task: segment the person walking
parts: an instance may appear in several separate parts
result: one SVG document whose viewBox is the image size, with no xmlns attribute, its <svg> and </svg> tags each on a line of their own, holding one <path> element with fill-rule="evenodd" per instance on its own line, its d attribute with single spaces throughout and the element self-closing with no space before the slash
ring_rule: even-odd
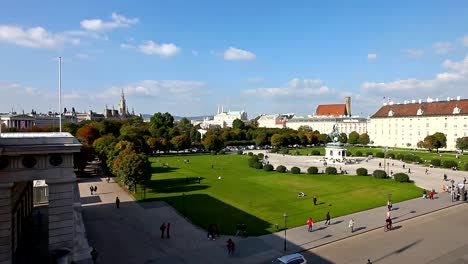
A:
<svg viewBox="0 0 468 264">
<path fill-rule="evenodd" d="M 117 209 L 118 208 L 120 208 L 120 200 L 118 196 L 117 196 L 115 201 Z"/>
<path fill-rule="evenodd" d="M 312 232 L 313 230 L 313 220 L 310 216 L 307 222 L 308 226 L 308 232 Z"/>
<path fill-rule="evenodd" d="M 164 222 L 163 222 L 161 226 L 160 227 L 161 235 L 161 239 L 165 238 L 164 237 L 164 233 L 166 229 L 166 226 Z"/>
<path fill-rule="evenodd" d="M 106 180 L 108 184 L 110 181 L 110 176 L 108 176 Z"/>
<path fill-rule="evenodd" d="M 94 186 L 94 193 L 97 194 L 97 186 Z"/>
<path fill-rule="evenodd" d="M 391 211 L 392 209 L 392 203 L 389 199 L 387 203 L 388 211 Z"/>
<path fill-rule="evenodd" d="M 354 231 L 355 222 L 354 219 L 351 218 L 349 222 L 349 225 L 348 225 L 351 231 L 352 234 Z"/>
<path fill-rule="evenodd" d="M 326 224 L 330 225 L 331 221 L 330 212 L 328 211 L 326 215 L 326 218 L 325 225 L 328 225 Z"/>
<path fill-rule="evenodd" d="M 90 191 L 92 196 L 93 194 L 94 188 L 92 187 L 94 186 L 90 186 Z"/>
<path fill-rule="evenodd" d="M 227 242 L 228 255 L 232 255 L 234 252 L 235 248 L 235 244 L 230 237 Z"/>
<path fill-rule="evenodd" d="M 314 207 L 315 206 L 317 205 L 317 199 L 315 195 L 313 198 Z"/>
<path fill-rule="evenodd" d="M 170 236 L 170 229 L 171 225 L 168 221 L 166 229 L 166 236 L 169 240 Z"/>
<path fill-rule="evenodd" d="M 425 172 L 426 176 L 428 173 L 428 169 L 426 167 Z"/>
</svg>

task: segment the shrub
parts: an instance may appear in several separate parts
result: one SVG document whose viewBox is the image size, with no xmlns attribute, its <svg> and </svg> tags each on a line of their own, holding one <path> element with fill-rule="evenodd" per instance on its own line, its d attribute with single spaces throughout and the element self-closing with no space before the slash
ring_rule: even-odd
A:
<svg viewBox="0 0 468 264">
<path fill-rule="evenodd" d="M 438 167 L 441 165 L 441 160 L 439 159 L 432 159 L 430 163 L 431 163 L 431 165 Z"/>
<path fill-rule="evenodd" d="M 255 168 L 257 163 L 259 162 L 258 160 L 258 156 L 254 155 L 252 156 L 248 159 L 248 163 L 249 167 Z"/>
<path fill-rule="evenodd" d="M 277 153 L 279 150 L 279 148 L 275 146 L 275 147 L 270 150 L 271 153 Z"/>
<path fill-rule="evenodd" d="M 372 175 L 376 178 L 380 178 L 382 179 L 387 177 L 387 173 L 385 171 L 381 170 L 375 170 Z"/>
<path fill-rule="evenodd" d="M 278 165 L 280 166 L 277 166 L 276 171 L 280 173 L 285 173 L 286 171 L 286 167 L 282 165 Z"/>
<path fill-rule="evenodd" d="M 458 167 L 458 165 L 456 161 L 450 160 L 445 160 L 442 162 L 442 166 L 443 168 L 447 168 Z"/>
<path fill-rule="evenodd" d="M 239 155 L 243 155 L 243 151 L 242 150 L 238 150 L 237 153 Z"/>
<path fill-rule="evenodd" d="M 393 153 L 388 153 L 387 156 L 388 158 L 395 159 L 395 154 Z"/>
<path fill-rule="evenodd" d="M 253 153 L 252 152 L 248 152 L 248 156 L 253 156 Z"/>
<path fill-rule="evenodd" d="M 414 159 L 414 155 L 410 154 L 406 154 L 408 155 L 404 155 L 403 158 L 404 161 L 413 161 Z"/>
<path fill-rule="evenodd" d="M 298 167 L 292 167 L 291 169 L 291 173 L 294 174 L 300 174 L 301 172 L 300 168 Z"/>
<path fill-rule="evenodd" d="M 261 153 L 257 154 L 257 155 L 260 160 L 264 159 L 264 154 L 262 153 Z"/>
<path fill-rule="evenodd" d="M 325 169 L 325 173 L 329 175 L 336 175 L 337 173 L 337 169 L 334 167 L 328 167 Z"/>
<path fill-rule="evenodd" d="M 355 154 L 355 156 L 360 157 L 364 154 L 360 151 L 356 151 Z"/>
<path fill-rule="evenodd" d="M 346 156 L 352 156 L 352 152 L 348 150 L 346 150 Z"/>
<path fill-rule="evenodd" d="M 366 156 L 373 156 L 373 152 L 368 151 L 367 153 L 366 151 Z"/>
<path fill-rule="evenodd" d="M 403 173 L 398 173 L 394 174 L 394 180 L 398 182 L 409 182 L 409 176 L 407 174 Z"/>
<path fill-rule="evenodd" d="M 284 149 L 281 149 L 280 153 L 283 154 L 289 154 L 289 150 L 286 148 L 282 148 Z"/>
<path fill-rule="evenodd" d="M 295 153 L 295 155 L 300 155 L 300 151 L 298 150 L 296 150 Z"/>
<path fill-rule="evenodd" d="M 226 154 L 224 150 L 222 150 L 217 153 L 218 155 L 222 155 Z"/>
<path fill-rule="evenodd" d="M 316 167 L 312 167 L 314 166 L 310 167 L 307 169 L 307 173 L 310 174 L 318 174 L 318 168 Z"/>
<path fill-rule="evenodd" d="M 217 155 L 217 152 L 215 151 L 211 151 L 211 155 Z"/>
<path fill-rule="evenodd" d="M 376 155 L 376 157 L 380 158 L 384 158 L 385 156 L 386 155 L 382 152 L 377 152 Z"/>
<path fill-rule="evenodd" d="M 464 163 L 462 168 L 464 169 L 462 170 L 468 171 L 468 163 Z"/>
<path fill-rule="evenodd" d="M 260 162 L 256 162 L 254 168 L 257 169 L 262 169 L 263 168 L 263 164 Z"/>
<path fill-rule="evenodd" d="M 367 176 L 368 174 L 368 170 L 365 168 L 359 168 L 356 170 L 356 174 L 360 176 Z"/>
<path fill-rule="evenodd" d="M 312 150 L 311 155 L 317 156 L 321 155 L 320 151 L 318 150 Z"/>
<path fill-rule="evenodd" d="M 404 155 L 400 153 L 396 155 L 396 159 L 399 160 L 404 160 Z"/>
<path fill-rule="evenodd" d="M 413 158 L 413 161 L 417 163 L 422 163 L 422 161 L 421 157 L 415 155 Z"/>
<path fill-rule="evenodd" d="M 266 171 L 273 171 L 274 169 L 274 168 L 271 164 L 267 164 L 262 168 Z"/>
</svg>

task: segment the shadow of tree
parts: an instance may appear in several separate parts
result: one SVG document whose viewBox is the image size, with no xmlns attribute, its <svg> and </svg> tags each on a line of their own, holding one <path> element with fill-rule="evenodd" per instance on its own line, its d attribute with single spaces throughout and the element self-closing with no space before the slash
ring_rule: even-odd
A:
<svg viewBox="0 0 468 264">
<path fill-rule="evenodd" d="M 188 192 L 206 189 L 210 187 L 209 185 L 204 185 L 198 184 L 198 177 L 187 177 L 183 178 L 176 178 L 168 179 L 152 180 L 147 183 L 146 187 L 150 192 L 169 193 L 175 193 Z M 205 177 L 200 177 L 200 183 L 204 178 Z"/>
<path fill-rule="evenodd" d="M 151 173 L 153 174 L 157 174 L 168 173 L 173 172 L 179 169 L 180 168 L 172 167 L 152 167 L 151 169 Z"/>
</svg>

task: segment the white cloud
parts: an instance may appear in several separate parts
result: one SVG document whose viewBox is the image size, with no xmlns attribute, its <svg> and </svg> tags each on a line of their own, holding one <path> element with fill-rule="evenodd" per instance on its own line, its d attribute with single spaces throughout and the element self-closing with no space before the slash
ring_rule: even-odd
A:
<svg viewBox="0 0 468 264">
<path fill-rule="evenodd" d="M 413 78 L 398 80 L 390 82 L 366 82 L 361 85 L 363 92 L 369 95 L 377 95 L 392 96 L 392 98 L 402 98 L 402 96 L 431 96 L 436 97 L 449 96 L 453 97 L 464 93 L 464 97 L 467 97 L 468 75 L 468 55 L 461 61 L 446 60 L 442 63 L 442 67 L 446 69 L 446 71 L 436 74 L 433 78 L 424 80 Z"/>
<path fill-rule="evenodd" d="M 468 35 L 465 35 L 462 39 L 462 44 L 467 47 L 468 47 Z"/>
<path fill-rule="evenodd" d="M 263 97 L 295 97 L 314 96 L 327 94 L 334 91 L 327 86 L 326 86 L 319 80 L 302 79 L 296 78 L 292 78 L 285 86 L 281 87 L 272 87 L 251 89 L 247 89 L 242 91 L 244 95 L 251 95 Z"/>
<path fill-rule="evenodd" d="M 224 59 L 227 60 L 254 60 L 256 57 L 257 56 L 253 53 L 249 51 L 235 48 L 236 47 L 230 47 L 224 51 Z"/>
<path fill-rule="evenodd" d="M 122 88 L 124 90 L 126 95 L 143 96 L 155 96 L 164 95 L 167 93 L 177 97 L 178 98 L 186 98 L 190 97 L 199 92 L 199 89 L 206 85 L 204 82 L 196 81 L 168 80 L 144 80 L 142 81 L 122 86 L 114 86 L 107 89 L 97 97 L 104 98 L 115 97 L 120 96 Z"/>
<path fill-rule="evenodd" d="M 59 47 L 67 43 L 70 43 L 76 45 L 80 44 L 80 39 L 78 38 L 71 37 L 64 32 L 60 33 L 52 33 L 48 31 L 42 27 L 36 27 L 25 29 L 19 26 L 9 25 L 0 25 L 0 41 L 6 42 L 14 44 L 21 46 L 33 48 L 47 48 L 51 49 Z"/>
<path fill-rule="evenodd" d="M 377 54 L 373 53 L 369 53 L 368 55 L 367 53 L 367 59 L 370 61 L 378 59 L 377 58 Z"/>
<path fill-rule="evenodd" d="M 86 19 L 81 21 L 80 23 L 81 27 L 89 31 L 94 31 L 99 32 L 106 31 L 118 28 L 130 27 L 130 26 L 139 22 L 138 18 L 133 18 L 131 19 L 124 16 L 116 13 L 112 13 L 111 18 L 113 19 L 110 21 L 104 21 L 100 19 Z"/>
<path fill-rule="evenodd" d="M 422 57 L 424 53 L 423 50 L 415 49 L 408 49 L 406 50 L 405 51 L 405 52 L 407 56 L 407 57 L 415 59 L 418 58 Z"/>
<path fill-rule="evenodd" d="M 122 43 L 121 45 L 120 43 L 120 48 L 125 49 L 132 49 L 136 47 L 130 44 Z"/>
<path fill-rule="evenodd" d="M 444 54 L 452 50 L 453 48 L 452 44 L 449 42 L 437 42 L 433 44 L 433 47 L 436 53 L 440 54 Z"/>
<path fill-rule="evenodd" d="M 169 57 L 177 55 L 180 51 L 180 48 L 176 46 L 176 45 L 172 43 L 168 43 L 158 44 L 152 41 L 148 41 L 143 44 L 139 46 L 138 47 L 140 51 L 146 54 L 151 55 L 157 55 L 165 57 Z"/>
</svg>

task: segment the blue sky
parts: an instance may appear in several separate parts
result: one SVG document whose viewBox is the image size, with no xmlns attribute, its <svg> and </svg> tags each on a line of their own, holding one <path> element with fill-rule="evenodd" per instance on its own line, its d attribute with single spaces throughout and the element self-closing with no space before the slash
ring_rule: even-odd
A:
<svg viewBox="0 0 468 264">
<path fill-rule="evenodd" d="M 344 103 L 344 96 L 351 96 L 354 114 L 370 115 L 380 108 L 384 96 L 396 102 L 416 99 L 457 97 L 468 98 L 468 2 L 463 1 L 163 1 L 12 1 L 2 1 L 0 12 L 0 112 L 30 110 L 45 111 L 57 109 L 57 56 L 63 56 L 63 105 L 68 108 L 75 107 L 78 111 L 93 110 L 101 112 L 105 105 L 117 107 L 121 88 L 126 92 L 128 105 L 140 113 L 169 112 L 175 115 L 187 116 L 213 114 L 220 104 L 231 110 L 245 109 L 252 118 L 259 113 L 285 113 L 312 114 L 319 103 Z"/>
</svg>

